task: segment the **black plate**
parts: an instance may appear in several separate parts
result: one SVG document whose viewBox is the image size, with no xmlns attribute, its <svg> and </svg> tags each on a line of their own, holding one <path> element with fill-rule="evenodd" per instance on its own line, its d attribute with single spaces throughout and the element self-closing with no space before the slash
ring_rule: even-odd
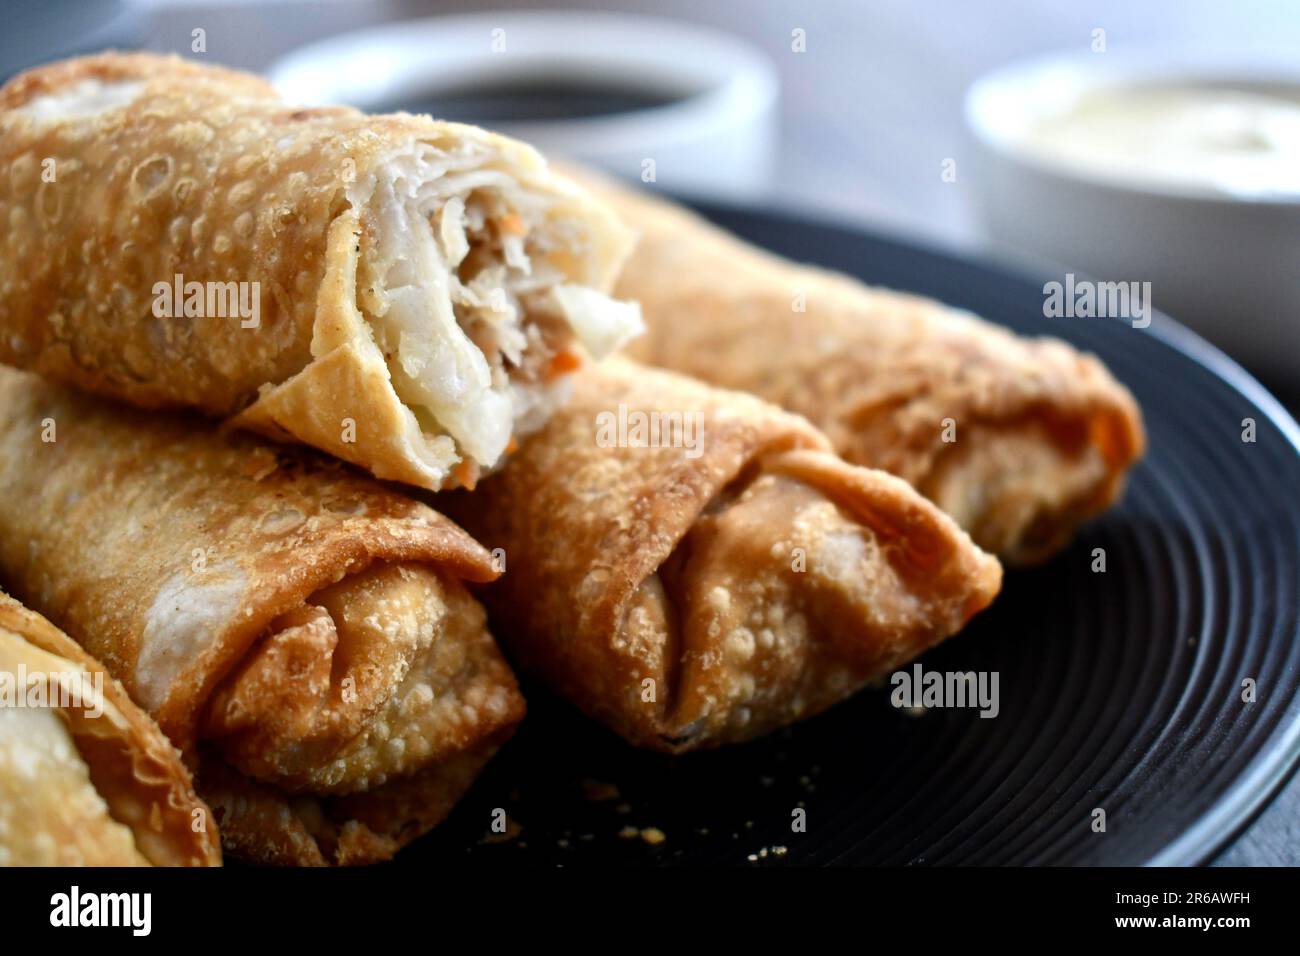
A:
<svg viewBox="0 0 1300 956">
<path fill-rule="evenodd" d="M 707 209 L 725 227 L 779 252 L 962 306 L 1022 333 L 1055 334 L 1097 354 L 1136 393 L 1146 415 L 1151 451 L 1134 472 L 1124 504 L 1084 529 L 1073 546 L 1045 567 L 1009 574 L 1004 592 L 965 632 L 924 657 L 926 669 L 999 672 L 1001 713 L 983 720 L 972 710 L 932 710 L 915 717 L 889 706 L 887 691 L 869 690 L 820 717 L 749 745 L 674 759 L 635 751 L 536 686 L 526 688 L 531 710 L 525 724 L 446 823 L 398 857 L 404 863 L 456 860 L 487 864 L 1079 864 L 1200 863 L 1236 833 L 1280 786 L 1300 754 L 1300 432 L 1284 410 L 1237 366 L 1189 332 L 1161 316 L 1145 331 L 1108 319 L 1044 319 L 1042 282 L 886 239 L 766 213 Z M 486 841 L 496 807 L 523 828 L 504 842 Z M 657 827 L 667 839 L 653 846 L 623 828 Z M 806 809 L 807 833 L 792 833 L 792 810 Z M 1092 551 L 1105 548 L 1107 573 L 1092 573 Z M 1256 419 L 1256 443 L 1240 440 L 1245 418 Z M 1256 703 L 1241 700 L 1245 678 L 1256 681 Z M 1092 832 L 1096 808 L 1106 810 L 1106 833 Z"/>
</svg>

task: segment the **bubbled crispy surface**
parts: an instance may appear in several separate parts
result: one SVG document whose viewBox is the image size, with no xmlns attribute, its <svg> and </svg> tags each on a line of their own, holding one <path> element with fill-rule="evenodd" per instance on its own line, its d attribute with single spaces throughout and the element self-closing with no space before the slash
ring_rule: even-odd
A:
<svg viewBox="0 0 1300 956">
<path fill-rule="evenodd" d="M 436 572 L 416 564 L 383 565 L 351 577 L 308 598 L 314 621 L 323 620 L 332 638 L 324 648 L 309 642 L 310 653 L 297 667 L 272 650 L 283 632 L 270 634 L 215 694 L 202 734 L 217 745 L 225 760 L 249 775 L 296 793 L 339 794 L 373 791 L 395 777 L 408 776 L 437 761 L 444 760 L 519 722 L 524 706 L 513 677 L 486 628 L 485 612 L 457 580 L 442 580 Z"/>
<path fill-rule="evenodd" d="M 229 852 L 243 860 L 266 865 L 343 866 L 377 863 L 391 858 L 399 849 L 443 820 L 496 752 L 498 741 L 484 741 L 473 749 L 430 766 L 412 776 L 397 779 L 374 791 L 343 797 L 290 796 L 236 772 L 210 751 L 202 752 L 199 774 L 200 784 L 222 828 L 223 840 Z"/>
<path fill-rule="evenodd" d="M 421 769 L 473 749 L 484 739 L 499 739 L 523 718 L 524 703 L 512 674 L 487 628 L 486 612 L 458 580 L 440 580 L 435 573 L 416 564 L 384 567 L 358 584 L 347 580 L 319 597 L 339 623 L 344 636 L 361 629 L 390 640 L 399 633 L 416 635 L 408 660 L 387 675 L 391 688 L 367 727 L 306 783 L 311 791 L 346 794 L 377 790 L 392 779 L 417 773 Z"/>
<path fill-rule="evenodd" d="M 216 682 L 237 663 L 275 618 L 301 605 L 307 596 L 377 562 L 410 560 L 440 567 L 453 577 L 490 578 L 493 573 L 485 551 L 442 515 L 338 464 L 240 436 L 222 436 L 196 420 L 129 410 L 72 392 L 23 373 L 0 369 L 0 530 L 0 572 L 19 598 L 50 616 L 109 668 L 184 750 L 193 741 L 199 717 Z M 46 421 L 55 423 L 57 441 L 42 442 Z"/>
<path fill-rule="evenodd" d="M 209 718 L 199 784 L 216 811 L 227 846 L 240 857 L 263 863 L 305 865 L 348 865 L 381 861 L 440 822 L 522 718 L 525 707 L 512 674 L 486 628 L 484 611 L 459 582 L 442 580 L 424 567 L 399 565 L 356 576 L 313 596 L 314 607 L 331 616 L 336 633 L 335 654 L 361 664 L 356 669 L 326 655 L 322 660 L 335 677 L 334 690 L 348 677 L 355 678 L 355 697 L 347 701 L 327 689 L 313 701 L 327 705 L 313 716 L 317 727 L 295 727 L 279 741 L 267 730 L 275 710 L 295 710 L 293 699 L 318 693 L 308 680 L 308 692 L 268 693 L 270 685 L 246 684 L 247 672 L 234 675 L 218 693 L 213 709 L 237 696 L 254 728 L 242 736 L 222 736 L 220 722 Z M 393 653 L 379 654 L 364 646 L 377 640 Z M 305 763 L 294 742 L 299 740 L 313 759 Z M 382 672 L 367 681 L 368 668 Z M 339 728 L 352 727 L 350 739 Z"/>
<path fill-rule="evenodd" d="M 154 699 L 161 725 L 193 756 L 208 707 L 232 699 L 223 678 L 253 676 L 239 702 L 245 722 L 232 722 L 252 751 L 232 742 L 232 758 L 266 781 L 258 783 L 217 757 L 226 774 L 208 796 L 216 806 L 238 792 L 266 811 L 233 814 L 250 828 L 225 835 L 230 850 L 296 860 L 287 848 L 272 855 L 265 844 L 291 846 L 300 830 L 285 814 L 325 802 L 336 834 L 323 836 L 329 862 L 372 860 L 437 822 L 522 715 L 523 705 L 512 675 L 484 626 L 484 611 L 465 591 L 461 580 L 493 577 L 487 553 L 451 522 L 427 507 L 334 463 L 243 437 L 220 435 L 194 420 L 117 408 L 12 370 L 0 370 L 0 482 L 9 492 L 0 503 L 0 574 L 104 660 L 139 700 Z M 333 683 L 319 683 L 315 649 L 329 651 L 329 672 L 354 677 L 356 698 L 334 718 L 315 709 L 331 700 Z M 333 640 L 272 654 L 281 633 L 310 631 L 322 614 L 330 619 Z M 57 422 L 57 441 L 41 443 L 42 422 Z M 274 820 L 290 828 L 272 833 Z"/>
<path fill-rule="evenodd" d="M 755 478 L 701 514 L 679 548 L 679 563 L 669 574 L 668 592 L 680 625 L 680 660 L 673 705 L 663 735 L 674 749 L 743 741 L 824 710 L 959 630 L 973 613 L 987 606 L 999 590 L 1002 572 L 996 560 L 973 546 L 967 535 L 902 481 L 878 471 L 856 468 L 822 452 L 798 451 L 765 457 Z"/>
<path fill-rule="evenodd" d="M 348 184 L 363 181 L 388 153 L 417 139 L 447 146 L 481 131 L 402 114 L 375 118 L 346 107 L 302 109 L 285 103 L 257 77 L 152 54 L 107 54 L 45 66 L 12 80 L 0 93 L 0 220 L 1 360 L 144 406 L 189 406 L 220 415 L 250 404 L 261 385 L 284 382 L 309 363 L 330 225 L 344 208 Z M 170 282 L 177 272 L 187 281 L 260 282 L 261 326 L 245 330 L 232 318 L 157 318 L 152 315 L 155 282 Z M 73 122 L 54 122 L 13 112 L 32 98 L 88 79 L 144 81 L 143 90 L 126 106 Z M 55 159 L 56 181 L 42 182 L 42 160 Z"/>
<path fill-rule="evenodd" d="M 753 398 L 709 389 L 687 379 L 611 358 L 576 376 L 573 397 L 540 433 L 528 439 L 504 469 L 471 493 L 446 496 L 445 508 L 489 549 L 503 548 L 506 564 L 501 587 L 484 591 L 496 632 L 522 663 L 541 672 L 585 708 L 610 722 L 642 721 L 647 735 L 659 726 L 666 695 L 659 691 L 651 707 L 641 705 L 641 681 L 652 680 L 662 692 L 674 662 L 662 634 L 654 600 L 631 617 L 627 632 L 621 626 L 633 598 L 668 557 L 705 505 L 762 449 L 800 446 L 826 448 L 825 439 L 804 421 Z M 633 409 L 698 410 L 705 415 L 702 456 L 688 459 L 682 448 L 601 448 L 596 445 L 596 415 L 616 412 L 621 402 Z"/>
<path fill-rule="evenodd" d="M 552 234 L 571 238 L 581 255 L 556 250 L 552 258 L 569 280 L 607 290 L 629 246 L 626 232 L 602 206 L 550 171 L 538 153 L 521 143 L 472 127 L 403 114 L 370 117 L 346 107 L 300 108 L 281 102 L 267 83 L 248 75 L 153 54 L 105 54 L 39 67 L 0 88 L 0 275 L 0 361 L 143 407 L 187 407 L 218 415 L 238 415 L 237 424 L 275 438 L 307 443 L 383 477 L 433 489 L 457 484 L 456 458 L 430 451 L 415 418 L 395 394 L 384 360 L 357 305 L 357 262 L 369 193 L 393 157 L 424 144 L 450 154 L 474 147 L 533 194 L 548 198 L 547 221 Z M 156 284 L 245 283 L 242 293 L 257 293 L 260 310 L 256 327 L 244 328 L 239 317 L 154 316 Z M 75 90 L 88 81 L 140 83 L 133 99 L 95 114 L 52 118 L 21 111 L 38 96 Z M 54 181 L 44 182 L 47 160 L 53 162 Z"/>
<path fill-rule="evenodd" d="M 343 159 L 364 162 L 383 141 L 382 131 L 367 132 L 362 115 L 350 110 L 296 111 L 280 102 L 269 85 L 251 76 L 158 56 L 110 54 L 48 66 L 14 80 L 0 96 L 0 225 L 4 225 L 0 275 L 5 334 L 0 337 L 0 358 L 73 383 L 147 405 L 189 405 L 222 415 L 251 402 L 260 384 L 288 379 L 309 361 L 316 296 L 323 274 L 326 230 L 341 204 Z M 188 281 L 261 282 L 261 328 L 243 330 L 230 318 L 157 318 L 152 315 L 154 283 L 171 281 L 177 272 Z M 48 122 L 10 112 L 33 97 L 88 79 L 145 81 L 138 98 L 117 110 L 76 122 Z M 42 183 L 42 160 L 54 158 L 57 179 Z"/>
<path fill-rule="evenodd" d="M 989 602 L 1000 586 L 1001 568 L 948 518 L 896 477 L 846 465 L 828 453 L 827 444 L 806 422 L 759 401 L 621 360 L 608 360 L 578 377 L 572 402 L 501 471 L 469 496 L 453 496 L 447 507 L 490 548 L 503 548 L 507 574 L 482 592 L 496 629 L 517 659 L 591 714 L 637 744 L 677 751 L 746 739 L 831 705 L 873 674 L 943 639 Z M 679 448 L 599 447 L 595 441 L 596 417 L 623 404 L 630 410 L 700 410 L 704 415 L 702 457 L 690 462 Z M 793 572 L 794 548 L 805 551 L 806 571 Z"/>
<path fill-rule="evenodd" d="M 221 860 L 216 828 L 207 806 L 196 796 L 190 775 L 177 752 L 153 722 L 129 698 L 119 683 L 104 675 L 102 712 L 95 717 L 83 711 L 0 709 L 0 849 L 0 865 L 217 865 Z M 25 664 L 28 674 L 104 673 L 102 667 L 47 621 L 0 592 L 0 669 L 14 673 Z"/>
<path fill-rule="evenodd" d="M 104 801 L 91 783 L 87 768 L 63 722 L 54 710 L 0 708 L 0 866 L 141 866 L 149 863 L 137 850 L 130 829 L 113 820 Z M 0 632 L 0 645 L 7 637 Z"/>
<path fill-rule="evenodd" d="M 1045 444 L 1053 453 L 1037 455 L 1033 479 L 985 489 L 986 508 L 971 508 L 965 526 L 981 545 L 1016 561 L 1038 560 L 1065 543 L 1079 523 L 1110 505 L 1120 493 L 1127 468 L 1141 455 L 1145 441 L 1139 409 L 1130 393 L 1096 360 L 1055 339 L 1026 339 L 922 297 L 864 285 L 847 277 L 791 262 L 744 243 L 684 209 L 640 191 L 627 190 L 591 173 L 574 174 L 639 234 L 638 244 L 622 273 L 615 294 L 641 300 L 648 332 L 628 349 L 633 357 L 726 387 L 752 392 L 811 419 L 849 462 L 893 472 L 929 495 L 935 474 L 946 469 L 949 500 L 974 499 L 980 488 L 952 489 L 953 482 L 981 482 L 988 473 L 974 458 L 949 461 L 976 434 L 989 449 L 983 461 L 1009 457 L 996 447 L 1006 437 Z M 957 443 L 943 441 L 943 422 L 950 417 L 958 427 Z M 1067 499 L 1060 496 L 1062 486 L 1076 489 Z M 952 473 L 973 464 L 967 478 Z"/>
</svg>

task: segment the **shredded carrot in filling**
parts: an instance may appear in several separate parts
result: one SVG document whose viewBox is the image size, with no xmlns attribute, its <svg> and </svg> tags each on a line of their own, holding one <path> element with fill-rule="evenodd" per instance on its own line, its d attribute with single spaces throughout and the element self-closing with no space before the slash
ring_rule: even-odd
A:
<svg viewBox="0 0 1300 956">
<path fill-rule="evenodd" d="M 463 458 L 452 470 L 453 476 L 458 484 L 471 491 L 475 488 L 477 481 L 477 468 L 473 462 Z M 514 441 L 513 435 L 511 441 L 512 445 Z"/>
<path fill-rule="evenodd" d="M 582 359 L 577 353 L 570 351 L 561 351 L 552 358 L 546 374 L 546 381 L 551 381 L 563 375 L 576 370 L 582 366 Z"/>
<path fill-rule="evenodd" d="M 527 230 L 521 217 L 516 212 L 510 212 L 499 219 L 500 228 L 505 232 L 517 236 L 524 236 Z"/>
</svg>

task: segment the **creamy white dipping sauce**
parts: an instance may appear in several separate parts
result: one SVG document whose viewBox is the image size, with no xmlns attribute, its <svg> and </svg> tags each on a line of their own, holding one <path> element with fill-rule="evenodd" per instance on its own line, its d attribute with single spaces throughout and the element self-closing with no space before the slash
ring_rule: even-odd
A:
<svg viewBox="0 0 1300 956">
<path fill-rule="evenodd" d="M 1152 86 L 1119 87 L 1086 93 L 1061 112 L 1034 119 L 1024 131 L 1024 145 L 1039 158 L 1119 180 L 1217 193 L 1237 197 L 1300 196 L 1300 90 L 1274 92 L 1211 86 Z"/>
</svg>

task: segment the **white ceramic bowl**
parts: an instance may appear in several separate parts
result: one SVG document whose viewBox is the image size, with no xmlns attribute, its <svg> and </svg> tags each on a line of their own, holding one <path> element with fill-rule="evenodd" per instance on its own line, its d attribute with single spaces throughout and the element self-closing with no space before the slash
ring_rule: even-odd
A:
<svg viewBox="0 0 1300 956">
<path fill-rule="evenodd" d="M 298 49 L 272 65 L 269 79 L 292 101 L 306 104 L 345 103 L 369 110 L 394 102 L 437 101 L 439 92 L 486 88 L 504 82 L 629 88 L 668 103 L 612 114 L 494 124 L 495 129 L 526 141 L 548 153 L 590 162 L 631 178 L 641 177 L 644 160 L 654 159 L 656 181 L 671 191 L 718 195 L 740 200 L 759 198 L 769 190 L 776 137 L 777 82 L 774 68 L 762 52 L 727 34 L 691 24 L 656 18 L 592 12 L 501 12 L 400 22 L 337 36 Z"/>
<path fill-rule="evenodd" d="M 1023 130 L 1038 117 L 1059 111 L 1090 90 L 1153 83 L 1221 83 L 1237 88 L 1300 88 L 1300 60 L 1253 55 L 1249 62 L 1218 53 L 1112 53 L 1056 55 L 1012 64 L 978 80 L 966 94 L 965 117 L 976 144 L 976 197 L 988 232 L 993 239 L 1107 280 L 1150 281 L 1153 307 L 1191 325 L 1273 383 L 1287 389 L 1300 384 L 1300 200 L 1239 197 L 1092 172 L 1033 156 L 1023 144 Z"/>
</svg>

